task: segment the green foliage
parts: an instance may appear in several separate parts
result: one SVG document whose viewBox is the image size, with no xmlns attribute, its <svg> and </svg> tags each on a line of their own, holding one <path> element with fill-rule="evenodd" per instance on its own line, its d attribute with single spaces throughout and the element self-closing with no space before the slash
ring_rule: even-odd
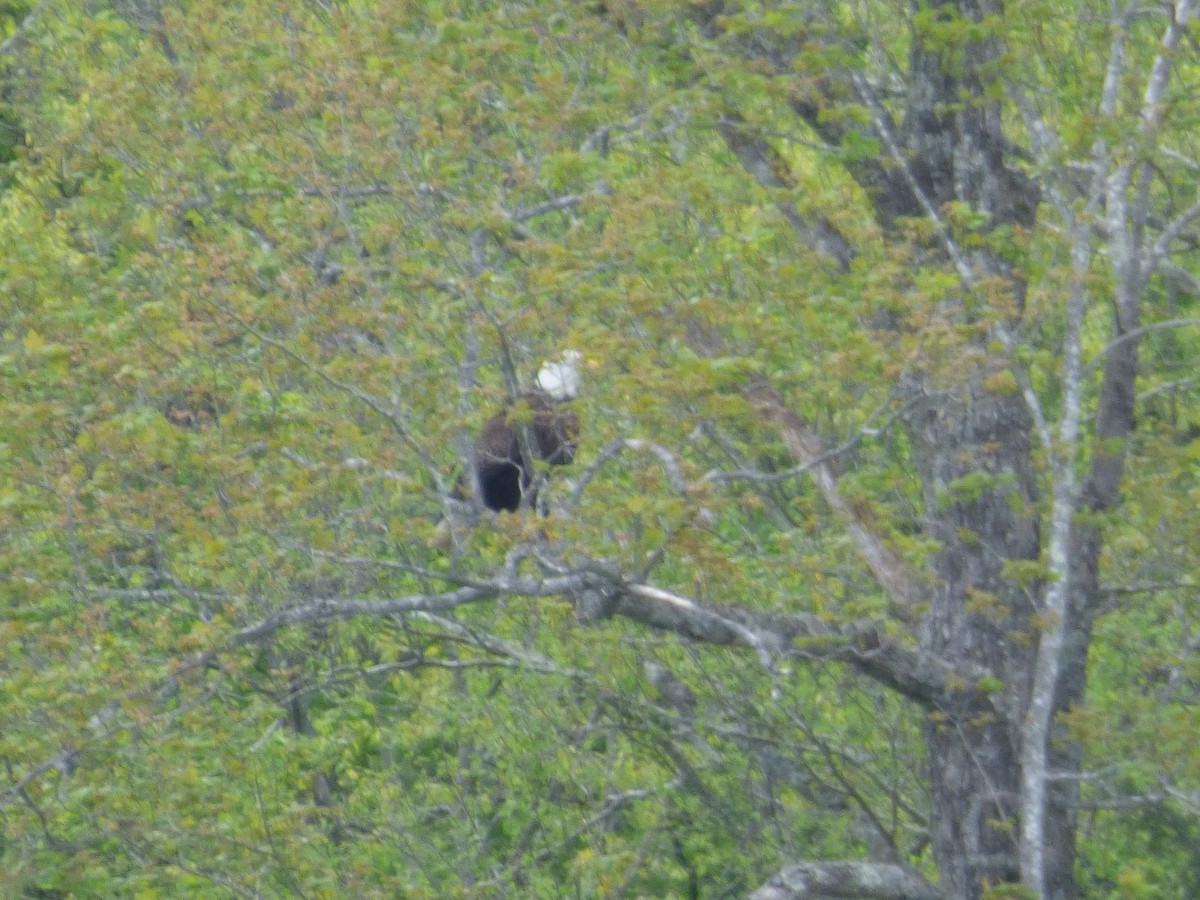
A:
<svg viewBox="0 0 1200 900">
<path fill-rule="evenodd" d="M 913 866 L 930 869 L 920 719 L 899 699 L 852 675 L 834 648 L 815 640 L 775 670 L 725 649 L 688 645 L 621 622 L 586 623 L 561 597 L 506 596 L 443 611 L 291 622 L 253 641 L 242 630 L 326 601 L 383 602 L 491 580 L 513 556 L 516 576 L 536 571 L 522 545 L 563 547 L 563 564 L 594 561 L 707 603 L 834 621 L 885 616 L 886 603 L 849 539 L 739 389 L 765 372 L 817 432 L 841 438 L 871 428 L 840 457 L 843 495 L 916 568 L 934 551 L 919 527 L 929 505 L 968 504 L 1011 485 L 1011 475 L 979 470 L 925 497 L 904 435 L 872 425 L 902 379 L 917 371 L 952 391 L 963 371 L 986 370 L 988 392 L 1016 392 L 1016 376 L 980 347 L 988 324 L 1013 314 L 1012 298 L 982 293 L 971 322 L 954 309 L 962 284 L 946 266 L 924 263 L 928 223 L 910 224 L 911 245 L 883 240 L 861 191 L 842 170 L 880 157 L 878 141 L 850 128 L 838 147 L 822 145 L 787 112 L 827 70 L 905 54 L 908 39 L 893 5 L 835 6 L 819 22 L 792 3 L 731 11 L 720 38 L 704 39 L 674 4 L 649 4 L 641 24 L 622 29 L 573 2 L 286 4 L 197 0 L 177 5 L 50 3 L 20 57 L 29 78 L 0 85 L 0 649 L 0 757 L 8 767 L 0 852 L 0 894 L 102 896 L 737 896 L 790 859 L 857 856 L 882 838 Z M 1195 332 L 1168 330 L 1150 342 L 1143 383 L 1159 397 L 1132 452 L 1139 461 L 1104 569 L 1175 585 L 1101 623 L 1094 700 L 1066 720 L 1096 761 L 1118 759 L 1131 791 L 1154 791 L 1153 772 L 1200 782 L 1194 698 L 1165 686 L 1200 679 L 1190 642 L 1193 551 L 1200 543 Z M 539 359 L 571 345 L 587 355 L 580 469 L 597 464 L 570 515 L 493 517 L 458 531 L 443 520 L 464 445 Z M 1006 31 L 1041 50 L 1027 75 L 1071 143 L 1090 145 L 1099 127 L 1078 111 L 1078 83 L 1101 72 L 1092 14 L 1049 29 L 1054 3 L 1020 3 L 1009 21 L 967 22 L 919 12 L 912 32 L 952 53 Z M 1197 892 L 1194 820 L 1107 811 L 1081 834 L 1091 896 L 1185 897 Z M 983 232 L 977 210 L 947 209 L 947 226 L 1031 273 L 1023 363 L 1050 409 L 1062 401 L 1054 375 L 1067 263 L 1054 229 Z M 795 186 L 766 190 L 737 167 L 716 131 L 718 88 L 760 133 L 777 136 Z M 859 249 L 844 272 L 797 244 L 786 210 L 825 214 Z M 807 42 L 791 72 L 750 65 L 722 46 L 763 29 Z M 647 659 L 665 665 L 695 694 L 695 712 L 673 707 L 645 679 Z M 862 127 L 871 112 L 849 97 L 820 115 Z M 1046 578 L 1041 563 L 1007 563 L 1006 576 L 1020 589 Z M 0 38 L 30 11 L 30 4 L 0 4 Z M 1094 358 L 1110 338 L 1093 310 L 1085 349 Z M 1157 287 L 1179 307 L 1162 318 L 1194 316 L 1195 301 Z M 642 442 L 599 465 L 601 449 L 617 438 Z M 686 51 L 655 36 L 688 34 Z"/>
</svg>

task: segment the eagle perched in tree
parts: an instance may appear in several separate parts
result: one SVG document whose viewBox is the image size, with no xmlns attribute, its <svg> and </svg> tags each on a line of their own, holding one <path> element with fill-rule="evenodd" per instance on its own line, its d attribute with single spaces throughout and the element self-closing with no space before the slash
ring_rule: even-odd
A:
<svg viewBox="0 0 1200 900">
<path fill-rule="evenodd" d="M 534 458 L 552 465 L 564 465 L 573 461 L 580 424 L 575 412 L 561 405 L 578 395 L 580 380 L 579 370 L 582 354 L 574 350 L 567 350 L 556 359 L 544 363 L 538 374 L 535 389 L 522 394 L 515 405 L 486 421 L 475 443 L 472 462 L 479 496 L 485 506 L 493 510 L 516 511 L 524 500 L 532 500 L 533 473 L 525 461 L 524 447 Z"/>
</svg>

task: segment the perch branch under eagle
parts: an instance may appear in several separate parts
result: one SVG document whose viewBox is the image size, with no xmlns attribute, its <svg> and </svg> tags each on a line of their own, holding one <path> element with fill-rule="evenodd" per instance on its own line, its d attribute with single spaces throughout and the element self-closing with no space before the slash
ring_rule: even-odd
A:
<svg viewBox="0 0 1200 900">
<path fill-rule="evenodd" d="M 537 375 L 536 389 L 523 393 L 514 407 L 489 419 L 483 427 L 475 443 L 472 462 L 479 497 L 485 506 L 496 511 L 516 511 L 522 503 L 533 501 L 533 471 L 526 461 L 529 456 L 552 465 L 566 465 L 574 460 L 580 424 L 575 412 L 561 405 L 578 395 L 580 380 L 579 370 L 582 354 L 574 350 L 567 350 L 558 359 L 545 362 Z"/>
</svg>

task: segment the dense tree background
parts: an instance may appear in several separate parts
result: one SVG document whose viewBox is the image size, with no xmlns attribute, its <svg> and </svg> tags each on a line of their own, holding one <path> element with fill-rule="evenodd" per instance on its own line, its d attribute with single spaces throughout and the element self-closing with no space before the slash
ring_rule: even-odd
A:
<svg viewBox="0 0 1200 900">
<path fill-rule="evenodd" d="M 616 896 L 1190 898 L 1200 894 L 1200 616 L 1195 559 L 1200 543 L 1200 33 L 1192 0 L 819 0 L 815 2 L 185 2 L 0 2 L 0 893 L 5 896 L 484 897 Z M 473 432 L 529 383 L 539 361 L 571 346 L 586 353 L 581 454 L 571 470 L 544 473 L 547 516 L 481 514 L 459 488 Z"/>
</svg>

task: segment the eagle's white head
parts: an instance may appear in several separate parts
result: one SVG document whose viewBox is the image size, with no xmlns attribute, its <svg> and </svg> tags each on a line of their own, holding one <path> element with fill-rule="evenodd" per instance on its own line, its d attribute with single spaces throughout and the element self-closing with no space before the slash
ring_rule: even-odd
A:
<svg viewBox="0 0 1200 900">
<path fill-rule="evenodd" d="M 545 361 L 537 376 L 537 386 L 555 401 L 564 401 L 573 399 L 578 396 L 580 384 L 579 366 L 583 358 L 582 354 L 576 350 L 566 350 L 557 359 Z"/>
</svg>

